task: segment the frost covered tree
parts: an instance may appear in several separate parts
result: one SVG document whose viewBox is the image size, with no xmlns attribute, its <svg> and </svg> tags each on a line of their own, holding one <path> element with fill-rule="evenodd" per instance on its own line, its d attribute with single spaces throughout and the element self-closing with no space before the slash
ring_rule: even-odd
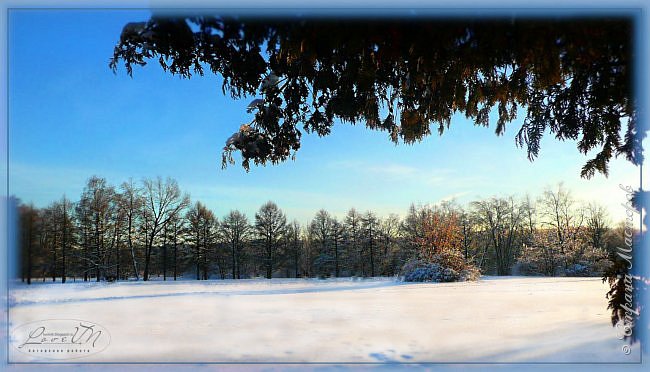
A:
<svg viewBox="0 0 650 372">
<path fill-rule="evenodd" d="M 603 206 L 595 202 L 591 202 L 587 207 L 586 214 L 587 212 L 585 225 L 589 235 L 590 242 L 593 247 L 602 248 L 604 247 L 605 239 L 605 235 L 608 231 L 609 219 L 607 211 Z"/>
<path fill-rule="evenodd" d="M 546 188 L 540 200 L 540 209 L 542 216 L 542 221 L 544 225 L 550 227 L 555 231 L 557 244 L 560 249 L 564 264 L 564 268 L 568 270 L 570 253 L 567 247 L 572 246 L 576 246 L 584 225 L 585 219 L 585 210 L 575 200 L 569 191 L 560 183 L 554 188 Z"/>
<path fill-rule="evenodd" d="M 524 226 L 525 235 L 527 240 L 530 240 L 536 232 L 538 227 L 539 221 L 539 213 L 536 201 L 529 195 L 527 193 L 521 204 L 523 210 Z"/>
<path fill-rule="evenodd" d="M 430 208 L 426 206 L 416 206 L 415 204 L 411 204 L 406 215 L 401 225 L 401 233 L 405 241 L 405 259 L 411 259 L 416 258 L 418 251 L 418 240 L 424 238 L 424 229 L 423 231 L 424 222 L 430 212 Z"/>
<path fill-rule="evenodd" d="M 523 244 L 521 254 L 518 260 L 520 272 L 524 274 L 535 275 L 556 276 L 558 271 L 558 267 L 564 258 L 558 246 L 557 236 L 553 230 L 547 229 L 538 230 Z"/>
<path fill-rule="evenodd" d="M 427 262 L 432 262 L 441 263 L 444 267 L 448 267 L 458 271 L 464 269 L 464 260 L 461 252 L 462 248 L 462 232 L 458 216 L 454 211 L 446 210 L 442 208 L 437 208 L 430 210 L 423 222 L 422 228 L 423 232 L 423 237 L 418 240 L 420 259 Z"/>
<path fill-rule="evenodd" d="M 463 238 L 459 215 L 459 208 L 454 204 L 444 202 L 438 205 L 421 207 L 422 211 L 421 226 L 417 229 L 422 234 L 414 239 L 417 247 L 417 256 L 410 259 L 404 264 L 400 271 L 406 281 L 431 281 L 442 282 L 474 280 L 480 276 L 480 270 L 466 260 L 463 254 Z"/>
</svg>

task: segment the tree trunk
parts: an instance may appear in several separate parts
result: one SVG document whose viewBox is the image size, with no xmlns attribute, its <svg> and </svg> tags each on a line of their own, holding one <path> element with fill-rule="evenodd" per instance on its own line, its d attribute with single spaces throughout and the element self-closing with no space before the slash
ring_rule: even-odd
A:
<svg viewBox="0 0 650 372">
<path fill-rule="evenodd" d="M 177 280 L 177 232 L 178 230 L 176 226 L 174 226 L 174 247 L 173 251 L 174 261 L 174 266 L 173 271 L 174 281 Z"/>
<path fill-rule="evenodd" d="M 90 269 L 90 267 L 88 259 L 88 253 L 89 249 L 88 244 L 87 232 L 84 228 L 84 257 L 85 261 L 83 265 L 84 269 L 84 274 L 83 281 L 85 282 L 89 280 L 89 276 L 88 273 Z"/>
<path fill-rule="evenodd" d="M 133 223 L 132 218 L 132 213 L 130 213 L 128 219 L 128 243 L 131 256 L 134 273 L 136 280 L 139 280 L 139 274 L 137 266 L 137 263 L 134 251 L 133 243 L 132 238 L 132 225 Z"/>
<path fill-rule="evenodd" d="M 33 222 L 32 217 L 30 214 L 28 224 L 28 234 L 27 257 L 27 284 L 31 284 L 32 274 L 32 264 L 33 242 Z"/>
<path fill-rule="evenodd" d="M 338 247 L 338 239 L 334 239 L 335 258 L 335 277 L 339 278 L 339 266 Z"/>
<path fill-rule="evenodd" d="M 266 261 L 267 259 L 266 266 L 266 278 L 271 280 L 272 276 L 272 250 L 271 237 L 269 234 L 267 237 L 267 254 Z"/>
<path fill-rule="evenodd" d="M 198 230 L 197 229 L 196 242 L 196 255 L 195 259 L 196 267 L 196 279 L 200 281 L 200 239 Z"/>
<path fill-rule="evenodd" d="M 241 279 L 241 264 L 240 249 L 239 244 L 237 244 L 236 251 L 236 263 L 237 279 Z"/>
<path fill-rule="evenodd" d="M 163 239 L 163 280 L 166 281 L 167 275 L 167 244 L 166 240 L 167 236 L 167 225 L 165 225 Z"/>
<path fill-rule="evenodd" d="M 100 261 L 100 244 L 99 223 L 99 218 L 100 217 L 96 216 L 95 223 L 95 245 L 96 257 L 95 265 L 96 281 L 99 282 L 100 280 L 100 265 L 99 267 Z"/>
<path fill-rule="evenodd" d="M 145 267 L 144 271 L 143 278 L 144 281 L 148 281 L 149 277 L 149 269 L 150 265 L 151 253 L 155 236 L 156 228 L 157 230 L 157 225 L 154 225 L 151 233 L 149 236 L 149 241 L 146 247 L 145 263 Z"/>
<path fill-rule="evenodd" d="M 121 268 L 120 262 L 121 258 L 120 249 L 120 236 L 118 236 L 116 244 L 116 280 L 120 280 Z"/>
<path fill-rule="evenodd" d="M 236 262 L 235 243 L 233 242 L 231 242 L 232 260 L 232 279 L 235 279 L 236 277 Z"/>
<path fill-rule="evenodd" d="M 53 252 L 52 261 L 52 273 L 51 271 L 52 278 L 52 282 L 56 282 L 56 272 L 57 267 L 56 263 L 57 263 L 56 245 L 57 241 L 56 236 L 56 231 L 54 231 L 53 237 L 52 254 Z"/>
<path fill-rule="evenodd" d="M 67 239 L 67 213 L 66 200 L 64 197 L 63 204 L 63 210 L 64 214 L 63 219 L 62 244 L 62 283 L 66 282 L 66 261 Z"/>
<path fill-rule="evenodd" d="M 295 244 L 294 249 L 295 249 L 294 254 L 294 263 L 295 277 L 298 278 L 299 274 L 299 269 L 298 265 L 299 261 L 299 253 L 297 244 Z"/>
<path fill-rule="evenodd" d="M 208 279 L 207 266 L 208 268 L 207 261 L 207 248 L 206 251 L 203 256 L 203 280 L 207 280 Z"/>
<path fill-rule="evenodd" d="M 203 256 L 203 280 L 207 280 L 208 279 L 207 268 L 207 259 L 208 251 L 207 230 L 207 225 L 205 225 L 203 231 L 203 245 L 204 249 Z"/>
<path fill-rule="evenodd" d="M 375 276 L 374 257 L 373 241 L 372 232 L 372 228 L 370 231 L 370 240 L 369 244 L 370 254 L 371 274 L 371 278 Z"/>
</svg>

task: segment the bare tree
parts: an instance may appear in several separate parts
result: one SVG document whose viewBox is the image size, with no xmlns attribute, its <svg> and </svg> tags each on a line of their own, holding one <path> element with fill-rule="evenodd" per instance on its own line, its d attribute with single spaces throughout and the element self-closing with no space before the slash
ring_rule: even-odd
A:
<svg viewBox="0 0 650 372">
<path fill-rule="evenodd" d="M 565 270 L 569 268 L 569 253 L 567 247 L 574 246 L 576 241 L 583 226 L 585 218 L 585 212 L 584 208 L 579 208 L 576 202 L 569 191 L 560 182 L 555 189 L 547 188 L 544 192 L 540 201 L 543 223 L 555 230 L 557 241 L 563 261 Z"/>
<path fill-rule="evenodd" d="M 526 194 L 525 198 L 522 204 L 524 215 L 524 220 L 526 233 L 529 241 L 534 235 L 537 229 L 537 223 L 538 225 L 537 217 L 538 211 L 536 203 L 530 196 L 529 194 Z"/>
<path fill-rule="evenodd" d="M 172 218 L 178 214 L 189 205 L 189 195 L 182 195 L 179 187 L 176 181 L 170 178 L 163 182 L 160 176 L 153 180 L 147 179 L 143 180 L 145 201 L 144 207 L 150 220 L 148 222 L 148 234 L 145 247 L 145 264 L 143 278 L 144 281 L 149 280 L 151 255 L 155 240 L 163 229 L 169 222 Z"/>
<path fill-rule="evenodd" d="M 596 203 L 592 203 L 587 206 L 586 213 L 587 213 L 586 220 L 586 228 L 587 228 L 591 245 L 595 248 L 604 248 L 605 244 L 605 240 L 604 237 L 608 230 L 609 218 L 606 209 L 601 205 Z"/>
<path fill-rule="evenodd" d="M 127 241 L 130 253 L 133 271 L 137 281 L 139 278 L 139 272 L 138 265 L 134 248 L 134 235 L 136 231 L 136 226 L 138 222 L 138 218 L 141 214 L 140 211 L 143 207 L 144 201 L 141 191 L 134 183 L 131 178 L 129 181 L 122 183 L 120 187 L 121 191 L 120 206 L 124 214 L 126 221 L 127 237 Z"/>
<path fill-rule="evenodd" d="M 513 197 L 505 198 L 498 198 L 494 197 L 489 199 L 474 202 L 472 204 L 475 210 L 479 225 L 487 235 L 487 239 L 491 243 L 495 256 L 496 266 L 498 275 L 508 275 L 516 257 L 518 247 L 517 243 L 517 239 L 522 227 L 523 210 Z"/>
<path fill-rule="evenodd" d="M 96 281 L 100 281 L 105 276 L 106 272 L 110 265 L 107 261 L 110 247 L 109 244 L 112 238 L 111 231 L 111 225 L 114 221 L 113 216 L 115 205 L 115 189 L 107 184 L 106 179 L 96 176 L 92 176 L 87 182 L 81 197 L 78 207 L 78 212 L 81 216 L 80 220 L 84 234 L 85 253 L 83 258 L 86 262 L 86 271 L 84 274 L 85 281 L 89 270 L 94 270 Z"/>
</svg>

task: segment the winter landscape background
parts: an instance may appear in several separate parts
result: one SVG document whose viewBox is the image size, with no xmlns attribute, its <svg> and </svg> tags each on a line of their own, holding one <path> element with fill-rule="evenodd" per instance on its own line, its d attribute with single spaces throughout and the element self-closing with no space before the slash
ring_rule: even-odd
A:
<svg viewBox="0 0 650 372">
<path fill-rule="evenodd" d="M 648 323 L 631 315 L 640 308 L 648 281 L 636 249 L 643 229 L 639 222 L 641 140 L 631 64 L 636 17 L 570 18 L 429 19 L 425 17 L 330 20 L 319 17 L 264 19 L 205 14 L 195 16 L 164 14 L 149 10 L 13 9 L 8 14 L 8 282 L 6 330 L 8 361 L 14 363 L 381 363 L 640 363 L 639 340 Z M 101 346 L 70 341 L 64 333 L 77 328 L 100 330 Z"/>
</svg>

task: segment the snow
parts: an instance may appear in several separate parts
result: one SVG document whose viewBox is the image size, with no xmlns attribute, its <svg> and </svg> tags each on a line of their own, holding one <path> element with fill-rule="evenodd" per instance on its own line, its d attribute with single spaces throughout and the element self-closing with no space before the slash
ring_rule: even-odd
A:
<svg viewBox="0 0 650 372">
<path fill-rule="evenodd" d="M 110 345 L 103 351 L 81 358 L 77 362 L 360 362 L 389 362 L 411 363 L 434 362 L 545 362 L 634 363 L 639 361 L 638 345 L 632 345 L 632 354 L 626 355 L 620 350 L 625 344 L 617 338 L 617 331 L 611 326 L 605 297 L 606 285 L 597 278 L 484 277 L 478 282 L 452 283 L 405 283 L 386 278 L 360 279 L 277 279 L 96 283 L 37 283 L 30 286 L 18 284 L 10 291 L 9 331 L 29 322 L 46 319 L 83 319 L 98 324 L 110 332 Z M 56 361 L 42 359 L 20 352 L 12 345 L 9 350 L 10 362 Z"/>
</svg>

